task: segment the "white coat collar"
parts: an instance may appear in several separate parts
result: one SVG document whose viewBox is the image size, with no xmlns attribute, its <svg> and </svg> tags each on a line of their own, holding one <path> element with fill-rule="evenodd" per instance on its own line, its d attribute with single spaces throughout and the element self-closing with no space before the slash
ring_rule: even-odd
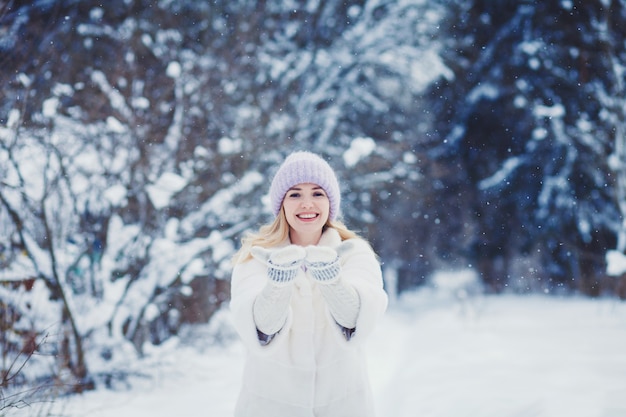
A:
<svg viewBox="0 0 626 417">
<path fill-rule="evenodd" d="M 326 246 L 330 247 L 335 248 L 341 244 L 341 238 L 337 230 L 333 228 L 327 228 L 323 233 L 317 246 Z"/>
<path fill-rule="evenodd" d="M 340 236 L 337 230 L 329 227 L 323 233 L 317 246 L 325 246 L 335 248 L 340 245 L 342 241 Z M 279 246 L 287 246 L 291 243 L 288 237 L 285 242 Z"/>
</svg>

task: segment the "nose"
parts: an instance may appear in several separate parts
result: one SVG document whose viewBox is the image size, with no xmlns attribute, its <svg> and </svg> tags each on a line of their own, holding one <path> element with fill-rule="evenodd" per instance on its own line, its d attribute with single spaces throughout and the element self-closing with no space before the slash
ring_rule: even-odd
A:
<svg viewBox="0 0 626 417">
<path fill-rule="evenodd" d="M 301 202 L 301 207 L 303 208 L 307 208 L 312 207 L 313 203 L 312 199 L 309 197 L 304 197 Z"/>
</svg>

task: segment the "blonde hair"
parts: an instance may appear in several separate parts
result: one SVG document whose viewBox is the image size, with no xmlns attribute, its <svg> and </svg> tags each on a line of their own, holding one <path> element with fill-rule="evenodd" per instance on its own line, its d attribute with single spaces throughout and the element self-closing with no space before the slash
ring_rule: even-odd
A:
<svg viewBox="0 0 626 417">
<path fill-rule="evenodd" d="M 251 259 L 250 249 L 254 246 L 258 246 L 266 248 L 274 247 L 285 241 L 289 236 L 289 225 L 285 216 L 283 208 L 281 209 L 273 222 L 260 227 L 258 232 L 248 234 L 242 238 L 242 246 L 232 258 L 232 263 L 236 264 L 245 262 Z M 359 238 L 357 233 L 347 228 L 341 221 L 328 219 L 323 228 L 323 231 L 329 228 L 335 229 L 339 234 L 342 241 L 353 238 Z"/>
</svg>

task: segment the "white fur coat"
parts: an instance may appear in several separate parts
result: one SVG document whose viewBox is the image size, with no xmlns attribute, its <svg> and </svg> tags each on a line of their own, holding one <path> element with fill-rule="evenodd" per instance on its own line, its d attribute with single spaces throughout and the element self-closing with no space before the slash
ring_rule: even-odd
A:
<svg viewBox="0 0 626 417">
<path fill-rule="evenodd" d="M 234 417 L 374 417 L 374 410 L 362 345 L 387 307 L 387 296 L 384 290 L 380 265 L 369 244 L 361 239 L 354 239 L 354 245 L 341 259 L 341 274 L 344 281 L 355 288 L 359 295 L 361 305 L 355 332 L 349 342 L 332 317 L 316 284 L 304 269 L 298 272 L 286 324 L 268 345 L 262 346 L 259 342 L 252 312 L 255 299 L 267 282 L 267 266 L 255 259 L 236 265 L 232 275 L 231 298 L 230 306 L 236 328 L 248 350 L 242 385 Z M 335 248 L 342 242 L 335 229 L 327 229 L 318 244 Z"/>
</svg>

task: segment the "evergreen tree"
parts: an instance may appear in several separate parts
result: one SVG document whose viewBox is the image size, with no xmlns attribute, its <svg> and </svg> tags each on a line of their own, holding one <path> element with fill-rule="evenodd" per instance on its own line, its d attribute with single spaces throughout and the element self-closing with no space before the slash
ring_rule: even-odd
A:
<svg viewBox="0 0 626 417">
<path fill-rule="evenodd" d="M 445 97 L 438 109 L 439 132 L 445 140 L 437 153 L 462 171 L 450 178 L 452 186 L 472 190 L 458 203 L 467 205 L 476 218 L 477 232 L 467 257 L 478 266 L 486 283 L 497 292 L 507 286 L 550 289 L 560 286 L 579 289 L 590 294 L 597 294 L 604 265 L 604 252 L 615 243 L 614 219 L 618 217 L 613 194 L 614 184 L 607 162 L 613 148 L 612 126 L 604 119 L 604 107 L 597 96 L 598 86 L 611 86 L 617 82 L 611 67 L 611 55 L 606 52 L 606 35 L 623 39 L 622 30 L 606 19 L 608 15 L 624 14 L 622 2 L 611 2 L 609 11 L 605 2 L 491 2 L 476 1 L 455 3 L 457 19 L 451 24 L 446 63 L 454 68 L 457 77 L 454 82 L 440 86 L 435 92 Z M 527 273 L 515 273 L 515 265 L 528 265 Z"/>
</svg>

